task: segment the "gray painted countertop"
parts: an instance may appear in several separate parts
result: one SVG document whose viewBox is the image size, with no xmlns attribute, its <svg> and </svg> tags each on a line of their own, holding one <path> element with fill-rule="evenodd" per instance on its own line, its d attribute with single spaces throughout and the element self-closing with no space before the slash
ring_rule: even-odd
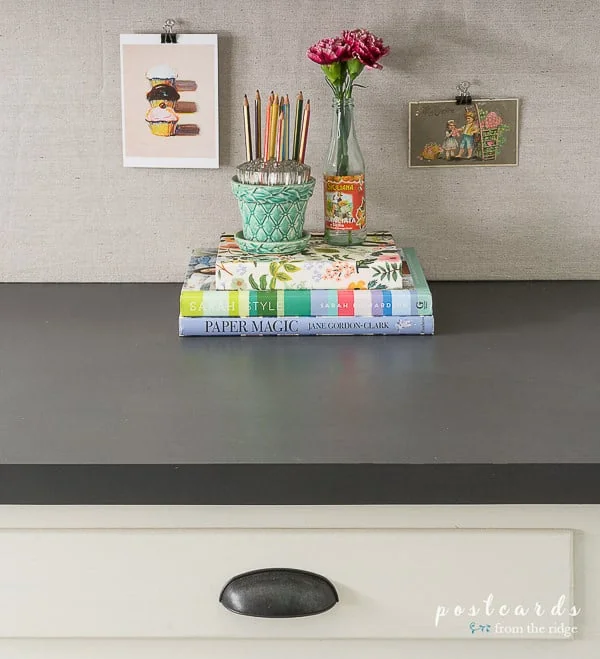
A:
<svg viewBox="0 0 600 659">
<path fill-rule="evenodd" d="M 0 469 L 27 465 L 41 473 L 43 465 L 101 466 L 154 465 L 183 467 L 220 465 L 255 466 L 278 465 L 381 466 L 526 465 L 600 464 L 600 281 L 432 283 L 437 334 L 433 337 L 177 337 L 178 284 L 0 284 Z"/>
</svg>

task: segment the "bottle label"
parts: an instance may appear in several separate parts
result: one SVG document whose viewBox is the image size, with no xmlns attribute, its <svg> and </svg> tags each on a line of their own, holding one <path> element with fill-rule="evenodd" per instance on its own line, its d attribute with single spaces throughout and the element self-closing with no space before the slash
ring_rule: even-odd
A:
<svg viewBox="0 0 600 659">
<path fill-rule="evenodd" d="M 366 224 L 365 187 L 364 174 L 343 176 L 324 175 L 325 228 L 331 230 L 359 230 L 364 228 Z"/>
</svg>

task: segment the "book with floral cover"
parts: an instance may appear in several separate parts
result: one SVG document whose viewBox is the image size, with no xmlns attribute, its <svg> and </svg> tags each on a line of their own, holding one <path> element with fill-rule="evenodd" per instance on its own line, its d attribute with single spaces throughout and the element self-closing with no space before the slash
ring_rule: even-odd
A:
<svg viewBox="0 0 600 659">
<path fill-rule="evenodd" d="M 313 233 L 308 248 L 299 254 L 255 256 L 244 253 L 239 247 L 232 234 L 222 234 L 215 264 L 217 290 L 256 290 L 263 291 L 283 289 L 364 289 L 373 290 L 402 288 L 402 258 L 390 232 L 374 232 L 367 234 L 364 244 L 350 247 L 329 245 L 324 241 L 323 233 Z"/>
<path fill-rule="evenodd" d="M 304 289 L 270 290 L 215 290 L 215 265 L 217 249 L 193 249 L 180 297 L 180 315 L 184 317 L 218 316 L 243 317 L 266 316 L 398 316 L 429 315 L 433 313 L 431 293 L 414 248 L 399 248 L 401 259 L 402 289 L 347 289 L 312 290 Z"/>
</svg>

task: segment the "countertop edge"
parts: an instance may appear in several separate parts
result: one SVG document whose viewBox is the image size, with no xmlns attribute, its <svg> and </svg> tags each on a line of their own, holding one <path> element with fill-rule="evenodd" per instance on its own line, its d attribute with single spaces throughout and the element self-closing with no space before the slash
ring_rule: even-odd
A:
<svg viewBox="0 0 600 659">
<path fill-rule="evenodd" d="M 299 464 L 225 464 L 0 464 L 0 505 L 380 505 L 385 504 L 408 505 L 562 504 L 600 504 L 600 463 L 420 464 Z"/>
</svg>

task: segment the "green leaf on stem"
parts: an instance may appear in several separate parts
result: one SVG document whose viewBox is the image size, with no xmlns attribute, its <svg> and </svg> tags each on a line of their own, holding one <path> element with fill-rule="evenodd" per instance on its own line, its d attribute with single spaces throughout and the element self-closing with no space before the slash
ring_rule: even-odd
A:
<svg viewBox="0 0 600 659">
<path fill-rule="evenodd" d="M 346 63 L 348 73 L 351 80 L 355 80 L 360 74 L 363 70 L 364 66 L 357 58 L 353 58 Z"/>
<path fill-rule="evenodd" d="M 342 66 L 342 62 L 336 62 L 326 65 L 321 65 L 321 69 L 322 69 L 327 79 L 333 84 L 334 84 L 342 80 L 343 76 Z"/>
</svg>

